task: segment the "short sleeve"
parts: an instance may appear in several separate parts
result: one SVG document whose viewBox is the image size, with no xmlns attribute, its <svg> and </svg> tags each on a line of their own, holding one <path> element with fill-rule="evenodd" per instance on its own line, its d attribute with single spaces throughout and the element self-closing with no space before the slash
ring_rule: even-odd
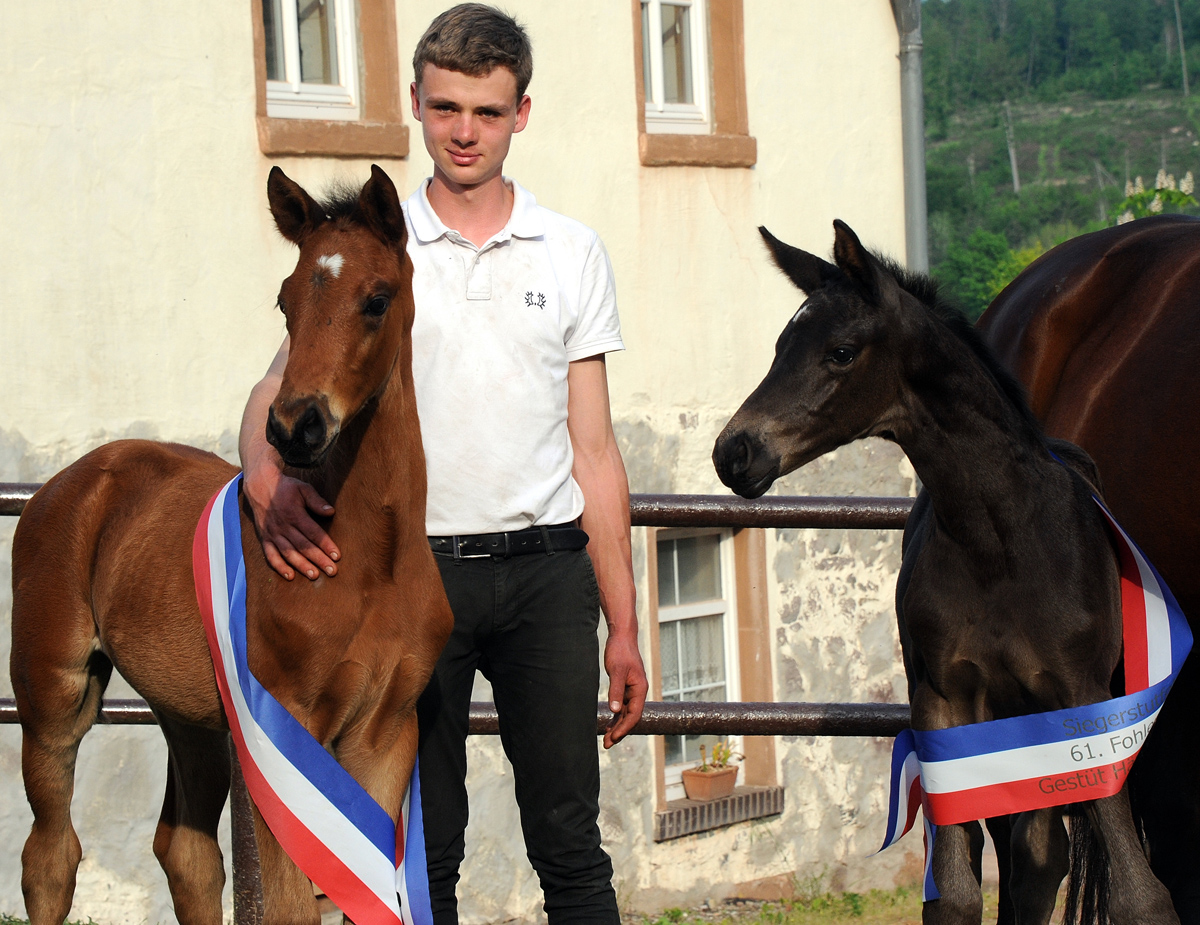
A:
<svg viewBox="0 0 1200 925">
<path fill-rule="evenodd" d="M 599 236 L 592 232 L 591 241 L 580 268 L 576 318 L 565 339 L 568 360 L 572 361 L 624 349 L 616 301 L 615 280 L 608 254 Z"/>
</svg>

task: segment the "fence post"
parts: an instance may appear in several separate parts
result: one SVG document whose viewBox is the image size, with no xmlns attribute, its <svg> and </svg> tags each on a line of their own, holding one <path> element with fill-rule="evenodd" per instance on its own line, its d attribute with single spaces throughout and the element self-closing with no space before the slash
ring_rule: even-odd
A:
<svg viewBox="0 0 1200 925">
<path fill-rule="evenodd" d="M 263 900 L 260 868 L 254 828 L 254 817 L 252 805 L 244 780 L 235 749 L 231 748 L 231 775 L 230 798 L 233 863 L 233 925 L 260 925 L 263 921 Z"/>
</svg>

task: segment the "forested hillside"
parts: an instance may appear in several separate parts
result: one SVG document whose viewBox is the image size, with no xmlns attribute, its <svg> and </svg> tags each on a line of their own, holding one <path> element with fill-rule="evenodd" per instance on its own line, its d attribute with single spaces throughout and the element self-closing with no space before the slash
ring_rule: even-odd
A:
<svg viewBox="0 0 1200 925">
<path fill-rule="evenodd" d="M 1200 212 L 1191 188 L 1200 163 L 1200 0 L 1178 0 L 1178 19 L 1175 0 L 925 0 L 923 14 L 928 199 L 931 267 L 971 316 L 976 316 L 1007 281 L 1044 250 L 1074 235 L 1158 211 Z M 1182 48 L 1189 62 L 1185 97 Z"/>
</svg>

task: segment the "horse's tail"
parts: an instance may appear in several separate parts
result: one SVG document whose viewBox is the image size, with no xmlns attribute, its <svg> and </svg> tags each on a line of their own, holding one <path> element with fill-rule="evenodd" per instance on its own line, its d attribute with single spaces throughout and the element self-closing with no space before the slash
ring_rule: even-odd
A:
<svg viewBox="0 0 1200 925">
<path fill-rule="evenodd" d="M 1109 922 L 1108 911 L 1110 872 L 1107 854 L 1082 805 L 1074 803 L 1070 810 L 1070 867 L 1063 921 L 1064 925 L 1105 925 Z"/>
</svg>

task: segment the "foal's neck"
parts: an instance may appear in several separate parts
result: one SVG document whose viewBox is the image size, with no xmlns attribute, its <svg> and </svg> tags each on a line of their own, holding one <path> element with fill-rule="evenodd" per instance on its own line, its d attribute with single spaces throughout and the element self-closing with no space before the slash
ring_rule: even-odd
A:
<svg viewBox="0 0 1200 925">
<path fill-rule="evenodd" d="M 1003 390 L 971 347 L 938 323 L 929 351 L 908 397 L 909 419 L 906 432 L 896 435 L 930 496 L 938 525 L 962 544 L 984 554 L 996 554 L 1022 534 L 1037 529 L 1047 482 L 1066 482 L 1071 476 L 1049 455 L 1039 430 Z"/>
<path fill-rule="evenodd" d="M 348 541 L 359 547 L 375 548 L 386 559 L 402 547 L 401 538 L 424 542 L 426 482 L 424 454 L 420 434 L 411 369 L 411 350 L 406 340 L 385 387 L 349 423 L 339 437 L 329 462 L 314 478 L 314 486 L 335 506 L 336 512 L 330 531 L 348 559 L 350 552 L 343 547 Z M 349 536 L 339 529 L 340 524 L 354 524 L 354 533 Z"/>
</svg>

